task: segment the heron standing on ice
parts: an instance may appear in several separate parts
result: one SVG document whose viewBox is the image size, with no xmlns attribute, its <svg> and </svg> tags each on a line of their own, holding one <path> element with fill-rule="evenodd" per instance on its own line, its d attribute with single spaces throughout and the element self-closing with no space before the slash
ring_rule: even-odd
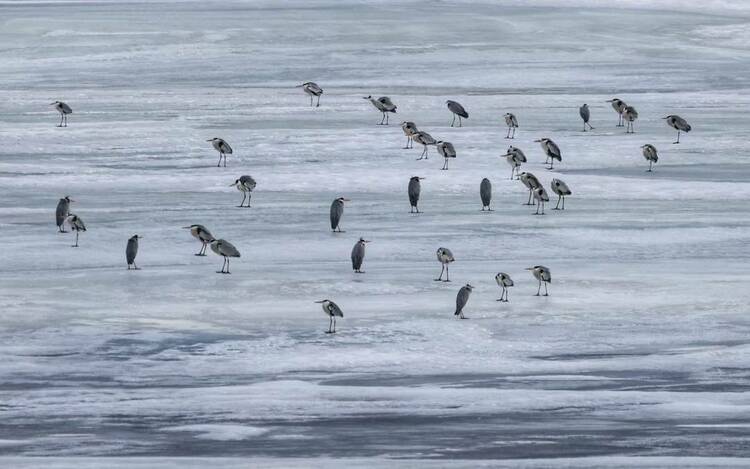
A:
<svg viewBox="0 0 750 469">
<path fill-rule="evenodd" d="M 388 113 L 396 113 L 397 106 L 392 102 L 390 98 L 386 96 L 375 99 L 370 96 L 362 98 L 369 100 L 376 109 L 381 112 L 383 116 L 380 123 L 377 125 L 388 125 Z"/>
<path fill-rule="evenodd" d="M 56 102 L 51 103 L 60 114 L 61 116 L 61 120 L 57 127 L 67 127 L 67 116 L 73 112 L 69 105 L 63 102 L 59 101 L 54 101 Z"/>
<path fill-rule="evenodd" d="M 211 142 L 216 151 L 220 153 L 219 163 L 218 161 L 217 167 L 221 167 L 222 157 L 224 161 L 224 167 L 226 167 L 226 154 L 232 154 L 233 150 L 232 149 L 227 142 L 220 138 L 214 138 L 206 140 L 207 142 Z"/>
<path fill-rule="evenodd" d="M 134 270 L 140 270 L 135 263 L 135 259 L 137 255 L 139 246 L 139 239 L 142 239 L 142 236 L 135 234 L 128 240 L 126 248 L 126 259 L 128 266 L 128 270 L 131 270 L 131 265 Z"/>
<path fill-rule="evenodd" d="M 514 283 L 509 274 L 503 272 L 499 272 L 495 277 L 496 282 L 502 289 L 500 298 L 495 301 L 508 302 L 508 288 L 514 286 Z"/>
<path fill-rule="evenodd" d="M 447 273 L 445 282 L 450 282 L 448 268 L 449 264 L 455 261 L 454 257 L 451 251 L 447 248 L 440 247 L 437 251 L 437 258 L 440 263 L 442 267 L 440 276 L 434 281 L 441 281 L 442 279 L 443 272 Z"/>
<path fill-rule="evenodd" d="M 343 312 L 337 304 L 330 300 L 325 299 L 323 300 L 315 301 L 315 303 L 321 304 L 324 312 L 329 318 L 329 330 L 325 333 L 335 333 L 336 318 L 339 317 L 343 318 Z"/>
<path fill-rule="evenodd" d="M 450 158 L 456 159 L 456 152 L 454 147 L 452 143 L 448 142 L 438 141 L 436 144 L 437 151 L 444 159 L 444 165 L 440 170 L 448 170 L 448 162 Z"/>
<path fill-rule="evenodd" d="M 59 232 L 63 233 L 67 232 L 64 229 L 64 223 L 69 215 L 70 203 L 75 201 L 69 197 L 71 196 L 66 196 L 63 198 L 59 199 L 56 209 L 56 224 L 58 228 Z"/>
<path fill-rule="evenodd" d="M 247 208 L 250 208 L 250 200 L 252 196 L 252 192 L 256 186 L 256 182 L 251 176 L 247 175 L 243 175 L 234 182 L 230 187 L 236 187 L 239 191 L 243 193 L 243 199 L 239 207 L 245 207 L 244 203 L 247 198 Z"/>
<path fill-rule="evenodd" d="M 208 245 L 216 239 L 211 233 L 205 226 L 198 224 L 194 224 L 192 225 L 183 227 L 183 229 L 189 229 L 192 236 L 199 240 L 202 244 L 201 248 L 198 253 L 195 254 L 195 256 L 206 256 L 206 250 Z"/>
<path fill-rule="evenodd" d="M 565 197 L 572 194 L 571 190 L 569 188 L 566 183 L 559 179 L 554 178 L 551 182 L 551 188 L 554 193 L 558 196 L 558 200 L 556 206 L 553 210 L 565 209 Z M 561 200 L 562 202 L 562 208 L 559 207 Z"/>
<path fill-rule="evenodd" d="M 540 265 L 536 265 L 536 266 L 525 269 L 531 271 L 534 277 L 538 280 L 539 284 L 537 294 L 534 296 L 540 296 L 540 290 L 543 282 L 545 287 L 545 292 L 544 296 L 548 296 L 547 288 L 547 284 L 551 282 L 551 275 L 550 271 L 547 267 Z"/>
<path fill-rule="evenodd" d="M 649 168 L 646 172 L 652 172 L 652 164 L 658 162 L 658 155 L 657 150 L 654 145 L 646 144 L 641 147 L 644 158 L 649 162 Z"/>
<path fill-rule="evenodd" d="M 589 129 L 591 130 L 595 129 L 590 125 L 589 121 L 590 119 L 590 112 L 589 108 L 587 104 L 583 104 L 579 109 L 579 114 L 583 121 L 583 132 L 587 132 L 586 126 L 588 125 Z"/>
<path fill-rule="evenodd" d="M 410 179 L 408 186 L 408 195 L 411 207 L 410 213 L 414 213 L 416 209 L 416 213 L 420 213 L 418 206 L 421 190 L 421 185 L 420 180 L 425 179 L 422 177 L 413 176 Z"/>
<path fill-rule="evenodd" d="M 217 273 L 230 274 L 229 267 L 229 262 L 228 258 L 232 257 L 236 258 L 240 258 L 240 252 L 229 242 L 223 239 L 215 239 L 210 244 L 212 251 L 216 254 L 222 256 L 224 260 L 221 271 L 217 271 Z"/>
<path fill-rule="evenodd" d="M 622 117 L 627 125 L 626 129 L 626 133 L 634 133 L 634 122 L 638 117 L 638 113 L 636 109 L 632 106 L 626 106 L 622 113 Z"/>
<path fill-rule="evenodd" d="M 459 319 L 468 319 L 463 315 L 463 310 L 467 303 L 474 287 L 467 283 L 467 284 L 460 289 L 457 295 L 456 300 L 456 309 L 454 315 L 459 317 Z"/>
<path fill-rule="evenodd" d="M 617 98 L 612 99 L 607 101 L 612 107 L 619 117 L 617 127 L 621 127 L 624 126 L 622 113 L 628 105 L 625 102 Z"/>
<path fill-rule="evenodd" d="M 523 172 L 519 174 L 519 178 L 525 187 L 529 190 L 529 194 L 528 201 L 523 205 L 534 205 L 534 202 L 532 200 L 534 188 L 541 187 L 540 181 L 531 173 L 527 172 Z"/>
<path fill-rule="evenodd" d="M 355 273 L 365 273 L 361 269 L 365 255 L 365 250 L 366 244 L 370 242 L 369 240 L 365 240 L 364 238 L 360 238 L 354 246 L 352 250 L 351 255 L 352 267 Z"/>
<path fill-rule="evenodd" d="M 419 131 L 415 123 L 410 121 L 406 121 L 401 123 L 402 130 L 407 138 L 407 142 L 405 147 L 402 148 L 406 149 L 413 148 L 413 139 L 414 135 Z"/>
<path fill-rule="evenodd" d="M 544 211 L 545 203 L 549 201 L 549 197 L 545 189 L 541 186 L 533 188 L 533 194 L 535 199 L 538 203 L 537 208 L 535 215 L 544 215 Z M 541 209 L 541 213 L 539 213 L 540 207 Z"/>
<path fill-rule="evenodd" d="M 534 142 L 540 143 L 543 150 L 547 158 L 544 162 L 550 164 L 549 170 L 553 169 L 554 160 L 562 161 L 561 153 L 559 148 L 555 142 L 548 138 L 542 138 Z"/>
<path fill-rule="evenodd" d="M 493 211 L 490 206 L 492 197 L 492 184 L 488 178 L 483 178 L 480 184 L 480 197 L 483 206 L 481 211 L 485 211 L 486 208 L 488 212 L 489 211 Z"/>
<path fill-rule="evenodd" d="M 428 133 L 423 131 L 418 131 L 412 136 L 412 140 L 424 146 L 423 147 L 423 152 L 417 160 L 428 159 L 427 153 L 429 145 L 436 145 L 437 141 Z"/>
<path fill-rule="evenodd" d="M 330 223 L 332 231 L 344 232 L 340 228 L 339 224 L 344 211 L 344 202 L 347 202 L 351 200 L 343 197 L 339 197 L 332 202 L 330 209 Z"/>
<path fill-rule="evenodd" d="M 81 231 L 86 232 L 86 226 L 81 218 L 74 214 L 70 214 L 68 218 L 68 222 L 70 225 L 72 230 L 76 232 L 76 239 L 75 244 L 71 247 L 79 247 L 79 234 Z"/>
<path fill-rule="evenodd" d="M 453 115 L 453 120 L 450 127 L 453 127 L 455 122 L 456 116 L 458 116 L 459 122 L 459 127 L 462 127 L 462 123 L 461 118 L 467 118 L 468 120 L 469 114 L 460 103 L 451 100 L 447 100 L 446 103 L 448 108 Z"/>
<path fill-rule="evenodd" d="M 668 125 L 678 131 L 677 136 L 677 140 L 672 144 L 680 144 L 680 132 L 684 132 L 687 133 L 691 131 L 691 127 L 686 120 L 681 117 L 677 115 L 670 115 L 663 118 L 666 119 Z"/>
<path fill-rule="evenodd" d="M 522 163 L 528 162 L 526 156 L 518 147 L 510 146 L 504 156 L 505 156 L 508 163 L 511 167 L 511 174 L 510 179 L 512 180 L 515 174 L 518 178 L 519 171 Z"/>
<path fill-rule="evenodd" d="M 516 130 L 519 127 L 517 119 L 515 115 L 511 113 L 506 113 L 503 117 L 508 128 L 508 132 L 505 138 L 508 139 L 514 139 Z M 512 130 L 512 135 L 510 134 Z"/>
<path fill-rule="evenodd" d="M 313 97 L 317 97 L 317 102 L 316 107 L 319 107 L 320 103 L 320 97 L 323 93 L 323 89 L 314 82 L 307 82 L 300 85 L 297 85 L 297 87 L 302 87 L 304 92 L 310 96 L 310 106 L 313 107 Z"/>
</svg>

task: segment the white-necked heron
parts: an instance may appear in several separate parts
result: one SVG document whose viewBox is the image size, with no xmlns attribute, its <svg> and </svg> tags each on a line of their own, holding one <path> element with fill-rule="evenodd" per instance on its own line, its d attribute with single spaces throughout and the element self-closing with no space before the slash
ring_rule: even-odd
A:
<svg viewBox="0 0 750 469">
<path fill-rule="evenodd" d="M 79 247 L 79 233 L 87 231 L 84 223 L 81 218 L 74 214 L 70 214 L 67 220 L 70 226 L 71 226 L 71 230 L 75 231 L 76 237 L 75 244 L 71 247 Z"/>
<path fill-rule="evenodd" d="M 533 188 L 533 193 L 534 197 L 537 202 L 537 209 L 534 215 L 544 215 L 544 211 L 545 203 L 549 201 L 549 196 L 545 189 L 541 186 Z M 541 213 L 539 213 L 540 207 L 541 209 Z"/>
<path fill-rule="evenodd" d="M 381 112 L 383 116 L 380 123 L 377 125 L 388 125 L 388 113 L 396 113 L 397 107 L 391 100 L 389 97 L 385 96 L 376 99 L 371 96 L 362 98 L 368 100 L 369 100 L 376 109 Z"/>
<path fill-rule="evenodd" d="M 634 133 L 634 121 L 639 117 L 637 110 L 632 106 L 626 106 L 622 113 L 622 117 L 626 124 L 626 133 Z"/>
<path fill-rule="evenodd" d="M 320 97 L 323 93 L 323 89 L 319 85 L 314 82 L 307 82 L 300 85 L 297 85 L 297 87 L 302 87 L 304 92 L 310 96 L 310 106 L 313 107 L 313 97 L 317 97 L 317 102 L 316 107 L 319 107 L 320 103 Z"/>
<path fill-rule="evenodd" d="M 183 229 L 189 229 L 192 236 L 199 240 L 202 243 L 201 248 L 198 253 L 195 254 L 195 256 L 205 256 L 208 245 L 215 240 L 215 238 L 208 229 L 204 226 L 200 224 L 195 224 L 183 227 Z"/>
<path fill-rule="evenodd" d="M 329 330 L 325 333 L 336 333 L 335 325 L 336 327 L 336 318 L 339 317 L 343 318 L 343 312 L 337 304 L 330 300 L 326 299 L 323 300 L 315 301 L 315 303 L 321 304 L 324 312 L 329 318 Z"/>
<path fill-rule="evenodd" d="M 515 115 L 511 113 L 505 113 L 504 116 L 505 123 L 508 128 L 508 132 L 505 138 L 508 139 L 514 139 L 516 130 L 519 126 L 518 121 Z M 512 135 L 511 133 L 512 130 Z"/>
<path fill-rule="evenodd" d="M 677 115 L 670 115 L 662 118 L 666 120 L 668 125 L 678 131 L 677 136 L 677 140 L 673 144 L 680 144 L 680 132 L 684 132 L 687 133 L 691 131 L 691 127 L 686 120 L 681 117 Z"/>
<path fill-rule="evenodd" d="M 458 116 L 459 122 L 459 127 L 462 127 L 462 118 L 468 118 L 469 116 L 468 112 L 464 108 L 460 103 L 451 100 L 447 100 L 446 104 L 448 108 L 453 115 L 453 120 L 450 127 L 453 127 L 455 122 L 456 117 Z"/>
<path fill-rule="evenodd" d="M 226 154 L 232 154 L 233 150 L 227 142 L 220 138 L 213 138 L 206 141 L 211 142 L 216 151 L 220 153 L 219 163 L 218 161 L 217 167 L 221 166 L 222 157 L 224 161 L 224 167 L 226 167 Z"/>
<path fill-rule="evenodd" d="M 421 190 L 421 185 L 420 180 L 425 178 L 414 176 L 410 178 L 408 186 L 408 195 L 411 207 L 410 213 L 414 213 L 416 209 L 416 213 L 420 213 L 418 206 Z"/>
<path fill-rule="evenodd" d="M 554 160 L 562 161 L 562 158 L 560 150 L 558 146 L 555 142 L 548 138 L 543 138 L 534 141 L 540 144 L 546 156 L 545 164 L 550 163 L 549 171 L 553 169 Z"/>
<path fill-rule="evenodd" d="M 550 185 L 553 192 L 558 196 L 558 200 L 556 205 L 553 210 L 565 209 L 565 197 L 571 195 L 572 193 L 570 189 L 565 182 L 556 178 L 552 180 Z M 562 208 L 559 207 L 562 200 Z"/>
<path fill-rule="evenodd" d="M 417 160 L 428 159 L 428 146 L 437 144 L 437 141 L 428 133 L 424 131 L 418 131 L 413 135 L 412 139 L 423 146 L 423 152 Z"/>
<path fill-rule="evenodd" d="M 51 103 L 60 114 L 61 116 L 61 120 L 57 127 L 67 127 L 67 116 L 73 112 L 69 105 L 63 102 L 59 101 L 54 101 L 56 102 Z"/>
<path fill-rule="evenodd" d="M 642 153 L 644 157 L 649 163 L 649 168 L 646 172 L 652 172 L 652 164 L 658 162 L 658 155 L 657 150 L 655 146 L 650 144 L 646 144 L 641 147 L 642 149 Z"/>
<path fill-rule="evenodd" d="M 448 268 L 449 264 L 455 261 L 453 254 L 448 248 L 441 247 L 436 251 L 437 259 L 441 264 L 442 267 L 440 276 L 434 281 L 441 281 L 442 279 L 443 272 L 447 273 L 445 282 L 450 282 Z"/>
<path fill-rule="evenodd" d="M 579 109 L 579 114 L 583 121 L 583 131 L 585 132 L 587 131 L 586 127 L 588 124 L 588 126 L 590 130 L 594 130 L 594 129 L 589 122 L 590 118 L 590 110 L 587 104 L 583 104 Z"/>
<path fill-rule="evenodd" d="M 456 300 L 456 309 L 454 315 L 459 317 L 459 319 L 468 319 L 463 315 L 463 310 L 466 305 L 473 290 L 473 286 L 467 283 L 465 286 L 461 287 L 457 295 Z"/>
<path fill-rule="evenodd" d="M 545 292 L 544 296 L 548 296 L 547 285 L 549 283 L 551 283 L 551 275 L 550 271 L 547 267 L 540 265 L 535 266 L 525 269 L 531 271 L 533 275 L 539 282 L 537 294 L 534 296 L 539 296 L 542 283 L 545 287 Z"/>
<path fill-rule="evenodd" d="M 496 273 L 495 279 L 497 283 L 502 289 L 500 298 L 495 301 L 508 302 L 508 288 L 514 286 L 514 283 L 509 274 L 502 272 Z"/>
<path fill-rule="evenodd" d="M 536 176 L 529 172 L 523 172 L 519 174 L 519 179 L 528 190 L 529 192 L 528 202 L 524 205 L 533 205 L 536 203 L 532 200 L 533 194 L 533 190 L 537 187 L 541 187 L 541 183 Z"/>
<path fill-rule="evenodd" d="M 236 179 L 234 183 L 229 186 L 232 187 L 236 187 L 238 191 L 243 192 L 243 198 L 239 207 L 245 207 L 244 203 L 247 198 L 247 208 L 250 208 L 250 202 L 252 195 L 252 193 L 255 188 L 257 184 L 255 180 L 249 175 L 244 175 L 237 179 Z"/>
<path fill-rule="evenodd" d="M 137 255 L 139 246 L 139 239 L 142 239 L 142 236 L 136 234 L 129 238 L 126 247 L 126 259 L 128 266 L 128 270 L 131 270 L 131 265 L 134 270 L 140 270 L 135 263 L 135 259 Z"/>
<path fill-rule="evenodd" d="M 492 191 L 492 184 L 488 178 L 483 178 L 480 184 L 480 198 L 482 202 L 482 207 L 481 211 L 485 211 L 486 208 L 489 211 L 494 211 L 491 209 Z"/>
<path fill-rule="evenodd" d="M 515 174 L 518 179 L 519 175 L 521 164 L 527 162 L 527 159 L 524 153 L 518 147 L 510 146 L 504 156 L 506 160 L 511 167 L 511 174 L 510 179 L 512 180 Z"/>
<path fill-rule="evenodd" d="M 419 131 L 415 123 L 410 121 L 405 121 L 400 124 L 404 133 L 407 138 L 406 146 L 402 148 L 406 149 L 413 148 L 413 138 L 415 134 Z"/>
<path fill-rule="evenodd" d="M 63 233 L 67 232 L 64 229 L 64 223 L 69 216 L 70 208 L 70 204 L 75 201 L 68 196 L 64 196 L 66 197 L 59 199 L 56 209 L 56 224 L 58 228 L 59 232 Z"/>
<path fill-rule="evenodd" d="M 332 231 L 344 232 L 340 228 L 339 224 L 342 216 L 344 212 L 344 203 L 351 200 L 343 197 L 339 197 L 332 202 L 330 209 L 330 223 Z"/>
<path fill-rule="evenodd" d="M 241 257 L 239 252 L 234 245 L 223 239 L 215 239 L 210 244 L 212 251 L 216 254 L 222 256 L 224 260 L 221 270 L 216 273 L 230 274 L 229 267 L 229 258 L 232 257 L 237 258 Z"/>
<path fill-rule="evenodd" d="M 622 100 L 617 98 L 612 99 L 607 101 L 618 115 L 618 122 L 617 127 L 621 127 L 624 126 L 622 113 L 628 105 Z"/>
<path fill-rule="evenodd" d="M 352 250 L 351 255 L 352 267 L 355 273 L 365 273 L 361 269 L 365 255 L 365 250 L 366 244 L 370 242 L 369 240 L 365 240 L 364 238 L 360 238 L 355 244 Z"/>
<path fill-rule="evenodd" d="M 437 151 L 440 156 L 444 157 L 444 165 L 440 170 L 448 170 L 448 162 L 450 158 L 456 159 L 456 152 L 454 147 L 452 143 L 448 142 L 438 141 L 436 144 Z"/>
</svg>

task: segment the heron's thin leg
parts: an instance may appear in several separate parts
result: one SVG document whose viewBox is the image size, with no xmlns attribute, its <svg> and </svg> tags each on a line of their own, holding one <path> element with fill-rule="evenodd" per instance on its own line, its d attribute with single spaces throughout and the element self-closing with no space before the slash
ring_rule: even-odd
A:
<svg viewBox="0 0 750 469">
<path fill-rule="evenodd" d="M 513 129 L 511 139 L 514 139 L 515 137 L 516 128 L 514 125 Z"/>
<path fill-rule="evenodd" d="M 140 267 L 139 269 L 134 261 L 133 264 L 135 270 L 140 270 Z"/>
<path fill-rule="evenodd" d="M 441 273 L 439 277 L 439 278 L 433 280 L 438 281 L 442 280 L 442 276 L 445 269 L 445 264 L 441 264 Z"/>
<path fill-rule="evenodd" d="M 453 127 L 454 127 L 455 120 L 456 118 L 456 114 L 453 114 L 453 118 L 452 122 L 450 126 Z"/>
<path fill-rule="evenodd" d="M 589 124 L 589 128 L 590 130 L 594 130 L 594 129 L 589 122 L 588 126 Z"/>
<path fill-rule="evenodd" d="M 512 181 L 514 173 L 515 169 L 513 166 L 511 170 L 511 176 L 510 178 Z"/>
<path fill-rule="evenodd" d="M 221 153 L 220 152 L 219 160 L 217 164 L 217 167 L 220 167 L 221 163 L 221 159 L 222 159 Z"/>
<path fill-rule="evenodd" d="M 538 205 L 535 213 L 535 215 L 539 215 L 539 207 Z M 541 205 L 541 204 L 542 203 L 538 204 Z"/>
<path fill-rule="evenodd" d="M 332 333 L 333 316 L 329 316 L 329 326 L 328 333 Z"/>
<path fill-rule="evenodd" d="M 317 102 L 316 107 L 319 107 L 320 105 L 320 95 L 318 95 L 317 98 Z"/>
<path fill-rule="evenodd" d="M 586 132 L 586 123 L 584 120 L 583 128 L 583 132 Z"/>
<path fill-rule="evenodd" d="M 337 332 L 336 331 L 336 318 L 334 315 L 333 320 L 333 333 Z"/>
<path fill-rule="evenodd" d="M 547 286 L 547 282 L 545 280 L 544 284 L 545 288 L 545 292 L 544 296 L 548 296 Z"/>
<path fill-rule="evenodd" d="M 554 209 L 554 210 L 558 210 L 559 208 L 560 201 L 562 200 L 562 196 L 559 196 L 558 199 L 556 206 Z"/>
<path fill-rule="evenodd" d="M 459 127 L 462 127 L 462 119 L 460 115 L 459 118 Z"/>
<path fill-rule="evenodd" d="M 565 210 L 565 198 L 566 197 L 562 196 L 562 210 Z"/>
<path fill-rule="evenodd" d="M 243 198 L 239 207 L 243 207 L 244 205 L 244 204 L 246 197 L 246 193 L 243 192 Z"/>
<path fill-rule="evenodd" d="M 650 159 L 649 161 L 649 167 L 648 172 L 651 172 L 652 170 L 652 165 L 653 163 Z"/>
<path fill-rule="evenodd" d="M 541 284 L 541 280 L 539 280 L 538 289 L 537 294 L 534 296 L 539 296 L 540 294 Z"/>
<path fill-rule="evenodd" d="M 505 138 L 508 139 L 510 138 L 510 134 L 511 128 L 509 125 L 507 133 Z"/>
<path fill-rule="evenodd" d="M 445 282 L 450 282 L 449 275 L 449 264 L 447 264 L 445 265 L 446 271 L 446 278 Z"/>
</svg>

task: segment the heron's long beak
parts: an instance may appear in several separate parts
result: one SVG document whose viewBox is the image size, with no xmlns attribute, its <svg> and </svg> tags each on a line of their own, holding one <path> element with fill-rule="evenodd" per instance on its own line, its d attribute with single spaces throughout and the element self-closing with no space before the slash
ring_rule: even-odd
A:
<svg viewBox="0 0 750 469">
<path fill-rule="evenodd" d="M 500 156 L 506 157 L 513 156 L 509 153 L 507 153 L 505 154 Z"/>
<path fill-rule="evenodd" d="M 294 87 L 302 87 L 305 85 L 303 84 L 299 84 L 301 85 L 297 85 Z"/>
<path fill-rule="evenodd" d="M 363 240 L 363 242 L 368 243 L 372 242 L 369 240 Z"/>
<path fill-rule="evenodd" d="M 525 268 L 525 270 L 532 271 L 535 269 L 532 267 L 528 267 L 530 268 Z"/>
<path fill-rule="evenodd" d="M 427 178 L 425 177 L 418 177 L 419 180 L 423 180 Z"/>
<path fill-rule="evenodd" d="M 209 142 L 213 141 L 213 139 L 208 139 L 205 141 Z"/>
<path fill-rule="evenodd" d="M 668 116 L 664 117 L 661 119 L 667 119 L 670 117 Z"/>
<path fill-rule="evenodd" d="M 320 300 L 318 301 L 314 301 L 314 303 L 316 303 L 320 304 L 324 302 L 326 300 Z"/>
<path fill-rule="evenodd" d="M 369 95 L 368 97 L 364 97 L 361 99 L 367 99 L 365 100 L 370 99 Z"/>
<path fill-rule="evenodd" d="M 185 226 L 180 228 L 184 229 L 189 229 L 192 227 L 190 226 Z"/>
<path fill-rule="evenodd" d="M 347 202 L 351 201 L 351 199 L 344 198 L 343 200 Z"/>
<path fill-rule="evenodd" d="M 543 140 L 540 139 L 539 140 L 535 140 L 533 141 L 539 143 Z"/>
<path fill-rule="evenodd" d="M 238 183 L 236 182 L 234 183 L 229 185 L 229 187 L 232 187 L 237 185 Z"/>
<path fill-rule="evenodd" d="M 610 99 L 612 100 L 608 100 L 605 102 L 611 103 L 615 101 L 614 99 Z"/>
<path fill-rule="evenodd" d="M 55 102 L 51 103 L 50 104 L 50 105 L 54 105 L 57 103 Z"/>
</svg>

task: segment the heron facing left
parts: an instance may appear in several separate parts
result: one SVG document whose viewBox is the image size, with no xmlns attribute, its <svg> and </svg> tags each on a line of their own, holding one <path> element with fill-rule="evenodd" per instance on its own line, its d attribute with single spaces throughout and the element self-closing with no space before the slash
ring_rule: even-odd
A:
<svg viewBox="0 0 750 469">
<path fill-rule="evenodd" d="M 76 237 L 75 244 L 71 247 L 79 247 L 79 233 L 87 231 L 85 224 L 81 218 L 74 214 L 70 214 L 68 218 L 68 222 L 71 226 L 71 230 L 75 231 Z"/>
<path fill-rule="evenodd" d="M 315 301 L 315 303 L 321 304 L 324 314 L 329 317 L 329 329 L 325 333 L 335 333 L 336 319 L 338 317 L 343 318 L 343 313 L 341 309 L 337 304 L 330 300 L 326 299 L 323 300 Z"/>
<path fill-rule="evenodd" d="M 376 99 L 371 96 L 364 97 L 363 99 L 369 100 L 376 109 L 382 113 L 382 117 L 381 122 L 377 125 L 388 125 L 388 113 L 396 113 L 398 107 L 393 103 L 389 97 L 385 96 Z"/>
<path fill-rule="evenodd" d="M 454 127 L 456 117 L 458 117 L 459 123 L 459 127 L 462 127 L 462 118 L 469 119 L 469 114 L 460 103 L 451 100 L 447 100 L 446 104 L 448 108 L 453 115 L 453 120 L 450 127 Z"/>
<path fill-rule="evenodd" d="M 129 237 L 126 248 L 126 259 L 128 266 L 128 270 L 131 270 L 131 265 L 134 270 L 141 270 L 135 263 L 135 259 L 137 255 L 139 246 L 139 241 L 143 237 L 135 233 L 130 239 Z"/>
<path fill-rule="evenodd" d="M 314 107 L 320 107 L 320 97 L 323 93 L 323 89 L 318 85 L 314 82 L 307 82 L 300 85 L 297 85 L 297 87 L 302 87 L 304 92 L 310 96 L 310 106 L 313 107 L 313 97 L 317 97 L 317 103 Z"/>
<path fill-rule="evenodd" d="M 532 272 L 533 276 L 539 281 L 538 290 L 535 296 L 540 296 L 540 290 L 543 283 L 545 287 L 545 292 L 544 296 L 548 296 L 547 284 L 552 282 L 551 276 L 551 272 L 547 267 L 540 265 L 535 266 L 525 269 Z"/>
<path fill-rule="evenodd" d="M 448 163 L 449 159 L 456 159 L 456 151 L 452 143 L 448 142 L 438 141 L 436 144 L 437 151 L 444 159 L 444 165 L 440 170 L 448 170 Z"/>
<path fill-rule="evenodd" d="M 220 153 L 219 161 L 217 167 L 221 167 L 222 157 L 224 161 L 224 167 L 226 167 L 226 155 L 234 153 L 232 149 L 226 141 L 220 138 L 214 138 L 206 140 L 207 142 L 211 142 L 215 150 Z"/>
<path fill-rule="evenodd" d="M 69 105 L 63 102 L 59 101 L 54 101 L 56 102 L 51 103 L 60 114 L 61 116 L 61 120 L 57 127 L 67 127 L 67 116 L 73 112 Z"/>
<path fill-rule="evenodd" d="M 540 143 L 543 150 L 547 158 L 544 162 L 550 164 L 549 170 L 553 169 L 554 160 L 562 161 L 562 158 L 560 150 L 557 144 L 552 140 L 548 138 L 542 138 L 534 142 Z"/>
<path fill-rule="evenodd" d="M 468 319 L 463 315 L 463 310 L 465 307 L 473 290 L 473 286 L 468 283 L 460 289 L 457 295 L 456 300 L 456 309 L 454 315 L 459 317 L 459 319 Z"/>
<path fill-rule="evenodd" d="M 257 184 L 255 180 L 251 176 L 247 175 L 244 175 L 237 179 L 236 179 L 234 183 L 229 186 L 232 187 L 236 187 L 239 191 L 243 193 L 243 199 L 239 207 L 245 207 L 250 208 L 250 202 L 252 195 L 252 193 L 255 188 Z M 244 205 L 246 198 L 247 200 L 247 206 Z"/>
<path fill-rule="evenodd" d="M 199 240 L 202 244 L 201 248 L 198 253 L 195 254 L 195 256 L 206 256 L 206 250 L 209 244 L 215 240 L 215 238 L 208 229 L 204 226 L 200 224 L 194 224 L 192 225 L 183 227 L 183 229 L 189 229 L 192 236 Z"/>
</svg>

